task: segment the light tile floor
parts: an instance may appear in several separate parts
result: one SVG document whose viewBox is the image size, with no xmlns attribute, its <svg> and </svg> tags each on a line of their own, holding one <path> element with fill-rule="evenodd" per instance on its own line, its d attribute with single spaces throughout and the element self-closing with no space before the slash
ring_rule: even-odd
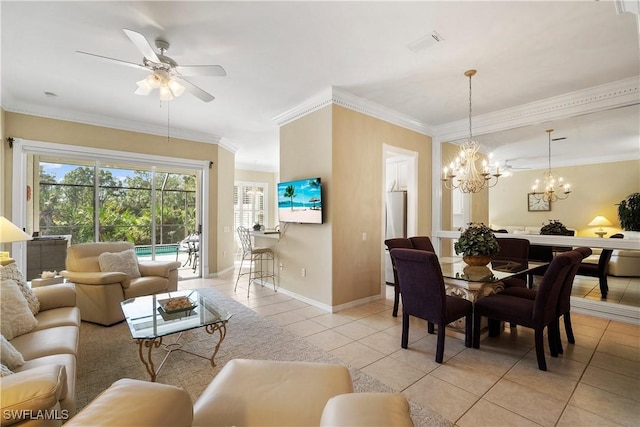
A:
<svg viewBox="0 0 640 427">
<path fill-rule="evenodd" d="M 446 337 L 444 364 L 435 363 L 435 335 L 426 334 L 426 322 L 412 318 L 408 349 L 400 349 L 401 319 L 392 317 L 393 287 L 387 286 L 386 299 L 331 314 L 277 292 L 271 287 L 252 286 L 247 299 L 246 282 L 241 280 L 236 294 L 233 289 L 235 277 L 230 274 L 221 278 L 180 281 L 180 288 L 213 287 L 370 375 L 420 404 L 437 412 L 458 426 L 640 426 L 640 327 L 610 320 L 572 313 L 576 345 L 567 344 L 563 331 L 564 355 L 554 359 L 547 354 L 548 372 L 538 371 L 532 331 L 526 328 L 507 329 L 500 337 L 483 339 L 480 349 L 466 348 L 460 339 Z M 610 294 L 620 294 L 620 300 L 628 290 L 629 279 L 610 281 Z M 597 282 L 577 279 L 576 291 L 585 295 L 596 292 Z M 629 298 L 638 298 L 638 282 L 635 278 L 635 294 Z"/>
</svg>

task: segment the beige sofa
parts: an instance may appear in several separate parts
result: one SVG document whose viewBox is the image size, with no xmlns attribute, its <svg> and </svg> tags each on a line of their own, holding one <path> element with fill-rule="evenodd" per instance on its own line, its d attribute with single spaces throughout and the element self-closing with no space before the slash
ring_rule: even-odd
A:
<svg viewBox="0 0 640 427">
<path fill-rule="evenodd" d="M 618 250 L 614 250 L 609 263 L 609 275 L 615 276 L 632 277 L 640 277 L 640 250 Z M 637 247 L 640 249 L 640 232 L 636 231 L 622 231 L 623 238 L 637 241 Z"/>
<path fill-rule="evenodd" d="M 13 374 L 3 377 L 0 383 L 0 390 L 2 409 L 1 426 L 58 426 L 75 414 L 75 397 L 76 359 L 79 337 L 80 313 L 76 305 L 76 296 L 74 284 L 64 283 L 32 289 L 40 303 L 40 311 L 36 314 L 37 326 L 32 331 L 15 337 L 9 341 L 21 354 L 25 362 L 22 366 L 13 370 Z M 10 320 L 3 318 L 2 323 Z"/>
<path fill-rule="evenodd" d="M 78 305 L 83 320 L 108 326 L 124 320 L 124 316 L 120 304 L 124 300 L 141 296 L 169 292 L 177 290 L 178 272 L 181 263 L 173 261 L 134 261 L 134 268 L 141 277 L 135 277 L 122 271 L 105 271 L 101 266 L 101 254 L 117 254 L 133 250 L 134 246 L 128 242 L 99 242 L 73 245 L 67 249 L 66 269 L 59 274 L 76 284 Z"/>
<path fill-rule="evenodd" d="M 116 382 L 67 423 L 67 427 L 104 426 L 124 426 L 146 427 L 170 426 L 174 427 L 205 426 L 383 426 L 413 426 L 408 402 L 401 394 L 385 393 L 355 393 L 349 371 L 345 366 L 320 363 L 235 359 L 226 364 L 193 405 L 186 391 L 177 387 L 124 378 Z"/>
</svg>

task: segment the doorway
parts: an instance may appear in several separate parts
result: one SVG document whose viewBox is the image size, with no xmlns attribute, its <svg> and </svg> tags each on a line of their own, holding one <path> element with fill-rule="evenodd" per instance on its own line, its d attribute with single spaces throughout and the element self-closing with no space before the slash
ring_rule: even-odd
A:
<svg viewBox="0 0 640 427">
<path fill-rule="evenodd" d="M 408 237 L 417 235 L 417 204 L 418 186 L 417 175 L 418 153 L 398 147 L 385 144 L 383 148 L 383 174 L 384 180 L 382 189 L 383 195 L 382 215 L 383 257 L 382 285 L 393 282 L 393 273 L 390 256 L 384 244 L 384 239 L 396 237 Z"/>
</svg>

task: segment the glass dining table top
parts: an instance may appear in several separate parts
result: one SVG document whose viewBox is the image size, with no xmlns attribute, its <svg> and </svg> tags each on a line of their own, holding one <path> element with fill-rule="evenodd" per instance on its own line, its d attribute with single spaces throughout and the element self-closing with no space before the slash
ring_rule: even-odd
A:
<svg viewBox="0 0 640 427">
<path fill-rule="evenodd" d="M 439 259 L 443 277 L 453 279 L 457 279 L 472 282 L 498 282 L 507 278 L 524 273 L 549 264 L 545 262 L 536 262 L 524 260 L 493 260 L 486 266 L 471 266 L 465 263 L 461 257 L 443 257 Z"/>
<path fill-rule="evenodd" d="M 122 302 L 121 306 L 132 335 L 133 339 L 152 339 L 192 329 L 229 321 L 231 315 L 221 308 L 217 306 L 209 299 L 197 290 L 186 290 L 154 295 L 132 298 Z M 187 308 L 175 308 L 170 305 L 169 300 L 185 296 L 190 304 Z"/>
</svg>

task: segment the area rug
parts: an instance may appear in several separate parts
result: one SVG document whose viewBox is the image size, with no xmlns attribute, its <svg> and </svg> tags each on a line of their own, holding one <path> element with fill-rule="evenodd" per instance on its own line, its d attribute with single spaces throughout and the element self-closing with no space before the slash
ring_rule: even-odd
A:
<svg viewBox="0 0 640 427">
<path fill-rule="evenodd" d="M 180 351 L 173 352 L 158 374 L 157 382 L 174 385 L 186 389 L 194 402 L 223 366 L 232 359 L 238 358 L 318 362 L 349 365 L 334 356 L 230 298 L 213 289 L 203 289 L 205 295 L 232 315 L 227 328 L 227 334 L 215 359 L 216 367 L 211 367 L 208 360 Z M 149 376 L 139 358 L 137 345 L 132 338 L 126 322 L 107 327 L 81 322 L 76 389 L 78 411 L 119 378 L 149 380 Z M 217 339 L 217 333 L 212 337 L 201 328 L 185 332 L 182 336 L 183 348 L 198 354 L 211 355 Z M 452 423 L 429 409 L 421 406 L 414 402 L 410 402 L 413 421 L 416 426 L 451 426 Z M 349 367 L 356 392 L 393 392 L 391 388 L 365 373 Z M 153 352 L 154 363 L 159 364 L 166 353 L 161 348 Z M 164 343 L 172 343 L 176 336 L 165 337 Z"/>
</svg>

